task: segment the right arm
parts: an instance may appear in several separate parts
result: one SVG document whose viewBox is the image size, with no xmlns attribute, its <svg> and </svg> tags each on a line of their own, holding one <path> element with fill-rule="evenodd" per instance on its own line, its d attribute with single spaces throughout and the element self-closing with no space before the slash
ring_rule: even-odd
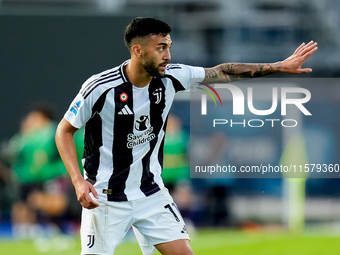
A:
<svg viewBox="0 0 340 255">
<path fill-rule="evenodd" d="M 95 198 L 99 198 L 97 193 L 92 184 L 85 180 L 80 171 L 77 159 L 77 155 L 73 135 L 78 129 L 72 126 L 66 119 L 62 119 L 57 128 L 55 139 L 58 150 L 63 161 L 71 178 L 71 180 L 75 189 L 79 203 L 85 208 L 92 209 L 100 205 L 92 199 L 89 193 L 93 194 Z"/>
<path fill-rule="evenodd" d="M 206 74 L 203 83 L 213 83 L 228 82 L 251 78 L 255 78 L 265 76 L 274 73 L 284 73 L 297 74 L 308 73 L 313 70 L 309 68 L 302 68 L 303 63 L 313 54 L 317 51 L 317 43 L 312 41 L 307 44 L 304 43 L 299 46 L 291 56 L 282 61 L 274 63 L 260 63 L 256 64 L 238 63 L 226 63 L 218 65 L 214 67 L 204 69 Z"/>
</svg>

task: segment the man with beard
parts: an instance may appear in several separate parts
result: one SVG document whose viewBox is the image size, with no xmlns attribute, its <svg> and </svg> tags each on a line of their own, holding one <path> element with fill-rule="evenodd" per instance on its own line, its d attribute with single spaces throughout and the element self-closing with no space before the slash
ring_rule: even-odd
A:
<svg viewBox="0 0 340 255">
<path fill-rule="evenodd" d="M 303 44 L 286 60 L 270 64 L 223 64 L 210 68 L 195 67 L 181 64 L 168 64 L 171 59 L 170 50 L 172 43 L 170 35 L 171 28 L 166 22 L 151 18 L 135 18 L 127 27 L 125 33 L 125 42 L 131 54 L 131 59 L 116 67 L 93 76 L 84 83 L 58 127 L 56 135 L 57 146 L 70 175 L 79 201 L 83 208 L 81 232 L 82 254 L 112 254 L 131 226 L 132 226 L 144 254 L 153 254 L 156 248 L 163 254 L 192 254 L 186 227 L 178 210 L 162 181 L 161 176 L 163 156 L 163 143 L 165 132 L 166 120 L 175 94 L 201 82 L 228 82 L 235 79 L 258 77 L 273 73 L 284 72 L 298 74 L 312 72 L 309 68 L 301 68 L 303 62 L 317 50 L 316 43 Z M 81 126 L 85 126 L 85 142 L 83 160 L 85 179 L 81 174 L 77 161 L 73 140 L 73 135 Z"/>
</svg>

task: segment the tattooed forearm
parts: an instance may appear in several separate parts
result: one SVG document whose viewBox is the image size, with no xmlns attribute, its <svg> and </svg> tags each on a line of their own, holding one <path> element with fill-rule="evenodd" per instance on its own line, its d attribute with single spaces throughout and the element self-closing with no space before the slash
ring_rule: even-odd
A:
<svg viewBox="0 0 340 255">
<path fill-rule="evenodd" d="M 277 72 L 279 72 L 281 67 L 281 63 L 277 62 L 279 63 L 271 64 L 238 64 L 234 63 L 228 64 L 222 64 L 221 67 L 223 73 L 225 74 L 238 76 L 240 78 L 244 78 L 259 77 L 263 76 Z"/>
<path fill-rule="evenodd" d="M 281 62 L 270 64 L 250 64 L 234 63 L 230 63 L 222 64 L 212 68 L 205 69 L 206 71 L 205 82 L 228 82 L 236 80 L 240 80 L 249 78 L 253 78 L 265 76 L 273 73 L 280 72 L 281 68 Z"/>
<path fill-rule="evenodd" d="M 215 69 L 209 68 L 211 69 L 207 69 L 205 76 L 207 79 L 217 79 L 219 78 L 218 73 Z"/>
</svg>

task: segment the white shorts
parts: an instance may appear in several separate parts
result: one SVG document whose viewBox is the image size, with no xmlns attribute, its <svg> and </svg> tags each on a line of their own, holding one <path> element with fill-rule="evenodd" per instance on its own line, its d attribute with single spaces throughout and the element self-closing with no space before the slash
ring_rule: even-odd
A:
<svg viewBox="0 0 340 255">
<path fill-rule="evenodd" d="M 81 243 L 82 249 L 81 254 L 89 254 L 112 255 L 123 238 L 132 226 L 137 239 L 144 255 L 152 255 L 156 250 L 154 245 L 181 239 L 189 239 L 187 229 L 178 209 L 166 188 L 156 193 L 147 197 L 131 201 L 117 202 L 112 202 L 96 200 L 101 206 L 91 210 L 83 208 L 81 228 Z"/>
</svg>

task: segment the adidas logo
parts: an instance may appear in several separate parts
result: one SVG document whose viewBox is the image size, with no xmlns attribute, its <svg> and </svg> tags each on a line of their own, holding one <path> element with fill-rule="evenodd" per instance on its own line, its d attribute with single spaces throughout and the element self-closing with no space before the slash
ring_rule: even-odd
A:
<svg viewBox="0 0 340 255">
<path fill-rule="evenodd" d="M 186 226 L 187 225 L 184 225 L 182 230 L 181 233 L 187 233 L 188 235 L 188 230 Z"/>
<path fill-rule="evenodd" d="M 128 106 L 129 105 L 125 105 L 121 110 L 121 111 L 118 112 L 118 115 L 132 115 L 133 113 Z"/>
</svg>

